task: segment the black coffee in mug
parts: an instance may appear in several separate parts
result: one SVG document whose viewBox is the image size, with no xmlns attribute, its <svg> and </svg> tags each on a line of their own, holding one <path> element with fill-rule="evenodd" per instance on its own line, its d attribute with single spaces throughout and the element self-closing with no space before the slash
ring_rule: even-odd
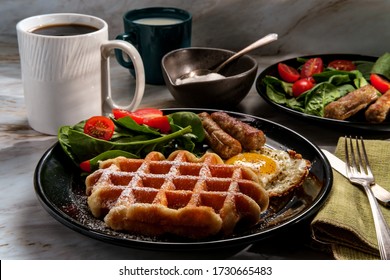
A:
<svg viewBox="0 0 390 280">
<path fill-rule="evenodd" d="M 48 36 L 70 36 L 86 34 L 99 30 L 95 27 L 87 25 L 82 24 L 78 24 L 74 23 L 76 24 L 56 24 L 39 27 L 30 31 L 31 33 Z"/>
</svg>

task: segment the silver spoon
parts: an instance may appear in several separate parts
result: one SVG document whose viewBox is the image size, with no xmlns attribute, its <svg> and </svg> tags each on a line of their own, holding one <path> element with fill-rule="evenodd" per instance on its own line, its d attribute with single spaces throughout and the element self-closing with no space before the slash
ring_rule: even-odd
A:
<svg viewBox="0 0 390 280">
<path fill-rule="evenodd" d="M 197 76 L 201 76 L 206 75 L 212 73 L 217 73 L 226 65 L 232 61 L 255 49 L 272 42 L 278 39 L 278 35 L 274 33 L 271 33 L 261 38 L 235 54 L 214 69 L 199 69 L 193 70 L 187 73 L 182 75 L 179 79 L 184 79 Z"/>
</svg>

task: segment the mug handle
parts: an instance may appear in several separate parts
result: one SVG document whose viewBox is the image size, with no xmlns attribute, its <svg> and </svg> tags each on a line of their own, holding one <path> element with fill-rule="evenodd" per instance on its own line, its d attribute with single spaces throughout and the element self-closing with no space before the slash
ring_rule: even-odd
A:
<svg viewBox="0 0 390 280">
<path fill-rule="evenodd" d="M 128 110 L 131 111 L 136 109 L 139 105 L 142 99 L 144 93 L 145 87 L 145 74 L 142 59 L 136 48 L 134 46 L 127 42 L 119 40 L 112 40 L 106 42 L 102 44 L 101 49 L 102 59 L 101 63 L 102 83 L 102 100 L 105 100 L 111 108 Z M 131 60 L 135 70 L 136 80 L 135 78 L 136 84 L 135 93 L 133 98 L 130 104 L 126 106 L 121 106 L 117 104 L 113 101 L 111 92 L 110 73 L 110 62 L 109 64 L 110 53 L 115 49 L 119 49 L 127 54 Z"/>
<path fill-rule="evenodd" d="M 133 65 L 132 61 L 128 61 L 124 59 L 122 50 L 118 49 L 115 49 L 115 55 L 117 60 L 120 65 L 124 67 L 129 69 L 134 70 L 134 65 Z M 116 40 L 121 40 L 129 43 L 136 46 L 136 34 L 135 32 L 131 32 L 129 33 L 124 33 L 117 35 Z"/>
</svg>

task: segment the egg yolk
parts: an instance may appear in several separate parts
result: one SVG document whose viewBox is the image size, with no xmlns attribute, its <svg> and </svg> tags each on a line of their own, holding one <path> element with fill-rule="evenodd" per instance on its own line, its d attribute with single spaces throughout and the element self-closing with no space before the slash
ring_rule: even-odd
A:
<svg viewBox="0 0 390 280">
<path fill-rule="evenodd" d="M 236 164 L 244 166 L 252 169 L 259 172 L 259 173 L 264 175 L 273 174 L 275 173 L 277 169 L 277 165 L 275 161 L 271 158 L 267 156 L 261 154 L 255 153 L 241 153 L 231 158 L 226 161 L 227 164 Z"/>
</svg>

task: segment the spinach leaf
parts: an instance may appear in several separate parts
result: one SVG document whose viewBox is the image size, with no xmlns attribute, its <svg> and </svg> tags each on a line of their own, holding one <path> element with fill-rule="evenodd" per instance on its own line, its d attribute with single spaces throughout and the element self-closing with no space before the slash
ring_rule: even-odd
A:
<svg viewBox="0 0 390 280">
<path fill-rule="evenodd" d="M 102 153 L 95 157 L 90 159 L 90 163 L 91 171 L 98 169 L 99 163 L 99 161 L 101 161 L 117 157 L 121 156 L 129 158 L 139 158 L 138 156 L 134 155 L 134 154 L 119 150 L 111 150 Z"/>
<path fill-rule="evenodd" d="M 111 142 L 100 139 L 95 138 L 77 130 L 69 129 L 68 132 L 68 141 L 71 148 L 71 152 L 78 163 L 92 158 L 97 156 L 102 153 L 108 150 L 114 149 L 114 142 Z"/>
<path fill-rule="evenodd" d="M 292 85 L 291 83 L 287 83 L 283 81 L 272 76 L 267 75 L 263 78 L 262 82 L 266 89 L 266 93 L 269 98 L 274 102 L 278 104 L 286 104 L 288 101 L 288 97 L 292 96 Z"/>
<path fill-rule="evenodd" d="M 354 61 L 354 65 L 355 64 L 358 71 L 362 73 L 363 77 L 367 80 L 369 80 L 372 68 L 373 68 L 374 62 L 370 61 Z"/>
<path fill-rule="evenodd" d="M 114 122 L 117 126 L 127 128 L 128 130 L 144 134 L 148 134 L 161 135 L 159 131 L 158 133 L 158 130 L 144 125 L 140 125 L 135 122 L 131 117 L 127 116 L 126 116 L 119 119 L 113 119 Z"/>
<path fill-rule="evenodd" d="M 78 161 L 75 155 L 73 154 L 70 143 L 69 144 L 69 139 L 68 134 L 69 136 L 69 130 L 72 128 L 69 126 L 64 126 L 59 129 L 58 136 L 59 142 L 63 150 L 76 165 Z"/>
<path fill-rule="evenodd" d="M 183 111 L 184 112 L 176 112 L 169 115 L 169 116 L 172 120 L 174 124 L 181 127 L 185 127 L 189 125 L 190 125 L 192 129 L 192 133 L 197 137 L 194 140 L 198 141 L 196 142 L 201 142 L 204 140 L 205 136 L 204 130 L 200 118 L 195 114 L 196 113 Z"/>
<path fill-rule="evenodd" d="M 368 84 L 369 84 L 367 80 L 362 76 L 362 77 L 354 79 L 353 83 L 354 83 L 356 89 L 360 88 Z"/>
<path fill-rule="evenodd" d="M 304 112 L 308 114 L 322 117 L 324 114 L 324 110 L 325 106 L 331 102 L 336 100 L 345 95 L 354 89 L 353 85 L 346 84 L 339 87 L 329 82 L 324 82 L 315 86 L 311 90 L 304 94 L 305 96 L 305 103 Z"/>
<path fill-rule="evenodd" d="M 286 100 L 286 106 L 292 109 L 302 112 L 304 112 L 305 104 L 305 99 L 303 98 L 289 98 L 287 99 Z"/>
<path fill-rule="evenodd" d="M 288 83 L 276 78 L 272 76 L 266 75 L 262 82 L 268 87 L 270 87 L 272 91 L 278 92 L 291 96 L 293 96 L 292 91 L 292 83 Z"/>
<path fill-rule="evenodd" d="M 378 59 L 375 63 L 371 71 L 371 73 L 379 74 L 384 76 L 385 77 L 390 80 L 390 53 L 388 52 L 378 58 Z"/>
<path fill-rule="evenodd" d="M 328 81 L 334 85 L 339 85 L 351 82 L 355 79 L 362 77 L 362 73 L 359 71 L 355 70 L 351 71 L 333 70 L 326 70 L 321 73 L 318 74 L 314 74 L 313 77 L 317 83 Z"/>
</svg>

